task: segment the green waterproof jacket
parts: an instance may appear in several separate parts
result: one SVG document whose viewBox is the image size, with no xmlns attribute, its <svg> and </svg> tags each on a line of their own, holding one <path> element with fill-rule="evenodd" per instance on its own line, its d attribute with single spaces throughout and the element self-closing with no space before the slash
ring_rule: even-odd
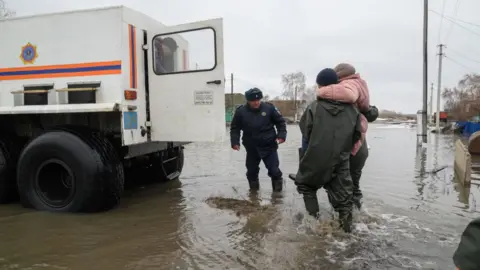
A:
<svg viewBox="0 0 480 270">
<path fill-rule="evenodd" d="M 318 189 L 328 183 L 331 179 L 334 166 L 341 162 L 341 154 L 347 152 L 351 152 L 353 145 L 360 137 L 360 113 L 354 105 L 350 104 L 341 103 L 334 101 L 320 99 L 310 103 L 301 118 L 300 125 L 302 136 L 308 140 L 308 147 L 301 160 L 295 181 L 297 185 L 304 185 Z"/>
<path fill-rule="evenodd" d="M 460 270 L 476 270 L 480 269 L 480 218 L 478 218 L 469 223 L 462 235 L 460 243 L 458 247 L 453 256 L 453 260 L 456 267 Z"/>
</svg>

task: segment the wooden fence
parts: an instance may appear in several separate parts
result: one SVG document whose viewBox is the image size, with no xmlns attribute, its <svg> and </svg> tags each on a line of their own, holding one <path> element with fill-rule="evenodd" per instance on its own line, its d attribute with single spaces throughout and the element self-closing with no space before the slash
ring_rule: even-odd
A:
<svg viewBox="0 0 480 270">
<path fill-rule="evenodd" d="M 459 182 L 464 185 L 468 186 L 471 181 L 471 156 L 466 146 L 462 141 L 458 139 L 455 144 L 455 154 L 454 167 L 455 175 Z"/>
</svg>

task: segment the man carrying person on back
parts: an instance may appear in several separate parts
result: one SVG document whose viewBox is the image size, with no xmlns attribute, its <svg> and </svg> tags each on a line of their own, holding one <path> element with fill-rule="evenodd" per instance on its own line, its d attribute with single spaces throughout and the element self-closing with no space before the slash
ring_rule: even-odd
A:
<svg viewBox="0 0 480 270">
<path fill-rule="evenodd" d="M 367 84 L 360 76 L 352 65 L 344 63 L 338 65 L 334 68 L 339 79 L 339 85 L 331 87 L 317 88 L 317 97 L 328 99 L 332 99 L 341 102 L 355 104 L 361 113 L 360 118 L 363 136 L 361 141 L 356 142 L 350 158 L 350 172 L 354 186 L 353 191 L 353 202 L 357 209 L 361 210 L 363 195 L 360 186 L 360 180 L 369 152 L 366 140 L 366 134 L 369 123 L 375 121 L 378 116 L 378 110 L 375 106 L 371 106 L 369 100 L 369 92 Z M 302 147 L 299 151 L 300 160 L 309 143 L 303 138 L 302 143 Z M 296 175 L 290 173 L 289 177 L 294 180 Z"/>
<path fill-rule="evenodd" d="M 305 206 L 310 215 L 318 218 L 319 208 L 317 190 L 323 187 L 327 190 L 329 200 L 335 210 L 339 213 L 340 225 L 345 232 L 351 232 L 352 221 L 353 195 L 353 183 L 350 175 L 349 158 L 354 145 L 361 137 L 360 113 L 354 104 L 341 103 L 337 101 L 318 98 L 308 106 L 301 119 L 300 126 L 303 138 L 308 142 L 308 146 L 300 162 L 298 171 L 295 178 L 298 192 L 303 195 Z M 334 87 L 338 82 L 338 77 L 334 69 L 324 69 L 317 76 L 316 80 L 318 87 Z"/>
</svg>

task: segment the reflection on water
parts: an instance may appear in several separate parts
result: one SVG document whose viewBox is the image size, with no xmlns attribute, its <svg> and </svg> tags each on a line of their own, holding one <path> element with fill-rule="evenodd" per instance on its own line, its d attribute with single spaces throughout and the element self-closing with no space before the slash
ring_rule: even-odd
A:
<svg viewBox="0 0 480 270">
<path fill-rule="evenodd" d="M 0 238 L 2 242 L 0 246 L 0 267 L 7 268 L 7 266 L 22 269 L 91 269 L 93 261 L 96 269 L 121 269 L 131 264 L 142 266 L 151 264 L 158 260 L 171 261 L 180 250 L 177 240 L 184 219 L 183 210 L 183 193 L 180 181 L 174 181 L 161 188 L 154 187 L 135 191 L 135 196 L 128 197 L 123 205 L 115 211 L 100 214 L 88 215 L 54 214 L 30 211 L 11 206 L 3 206 L 0 210 L 12 208 L 18 212 L 13 215 L 5 215 L 1 212 Z M 159 254 L 153 257 L 145 256 L 153 253 Z M 159 213 L 159 205 L 163 209 Z"/>
<path fill-rule="evenodd" d="M 416 148 L 416 130 L 400 126 L 370 125 L 368 137 L 370 153 L 361 182 L 365 198 L 365 209 L 355 213 L 355 232 L 351 235 L 343 234 L 331 220 L 332 211 L 324 191 L 319 191 L 322 216 L 318 222 L 305 214 L 302 197 L 296 192 L 294 184 L 287 180 L 282 195 L 274 195 L 265 168 L 260 172 L 261 191 L 250 194 L 245 176 L 245 153 L 231 151 L 227 140 L 222 143 L 195 143 L 187 146 L 184 173 L 180 181 L 145 187 L 139 186 L 129 192 L 119 208 L 110 212 L 92 215 L 58 215 L 22 209 L 17 205 L 0 205 L 0 269 L 276 269 L 453 269 L 451 256 L 466 224 L 477 215 L 475 198 L 479 193 L 479 184 L 475 179 L 470 188 L 462 188 L 453 179 L 453 159 L 454 139 L 451 135 L 430 136 L 428 148 Z M 300 134 L 297 126 L 289 126 L 289 139 L 279 150 L 281 166 L 285 174 L 296 171 L 298 164 L 297 148 L 300 144 Z M 474 166 L 473 171 L 480 176 L 480 167 Z"/>
<path fill-rule="evenodd" d="M 416 164 L 415 169 L 417 173 L 415 177 L 414 183 L 416 184 L 418 188 L 418 192 L 417 197 L 418 199 L 422 200 L 423 192 L 423 191 L 425 187 L 425 181 L 427 173 L 426 172 L 426 157 L 427 149 L 422 147 L 417 147 L 416 149 L 415 166 Z"/>
</svg>

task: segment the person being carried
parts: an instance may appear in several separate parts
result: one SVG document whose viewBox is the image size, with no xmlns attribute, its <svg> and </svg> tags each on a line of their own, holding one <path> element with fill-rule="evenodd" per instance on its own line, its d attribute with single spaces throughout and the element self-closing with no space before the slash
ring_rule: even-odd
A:
<svg viewBox="0 0 480 270">
<path fill-rule="evenodd" d="M 335 211 L 339 213 L 340 224 L 344 231 L 350 232 L 352 224 L 353 192 L 353 184 L 350 176 L 349 159 L 354 145 L 360 138 L 360 114 L 358 110 L 353 104 L 343 103 L 333 100 L 317 97 L 317 101 L 311 102 L 300 119 L 300 127 L 302 135 L 308 142 L 308 146 L 300 162 L 295 181 L 298 193 L 302 194 L 307 212 L 314 217 L 318 217 L 319 209 L 317 190 L 323 187 L 327 190 L 329 200 Z M 316 82 L 319 88 L 338 88 L 338 78 L 334 69 L 324 69 L 317 76 Z"/>
<path fill-rule="evenodd" d="M 334 100 L 341 102 L 350 103 L 354 104 L 361 112 L 360 118 L 361 124 L 361 140 L 356 142 L 352 150 L 352 154 L 350 158 L 350 172 L 354 186 L 353 195 L 353 199 L 355 206 L 359 209 L 361 208 L 363 195 L 360 188 L 359 182 L 369 153 L 366 141 L 366 134 L 368 127 L 368 122 L 374 122 L 378 116 L 378 110 L 375 106 L 371 106 L 369 102 L 369 91 L 366 82 L 360 76 L 352 65 L 344 63 L 340 63 L 334 69 L 339 79 L 339 84 L 326 87 L 321 87 L 317 89 L 317 97 Z M 299 152 L 300 159 L 308 146 L 308 142 L 303 137 L 302 144 L 302 148 Z M 295 175 L 290 174 L 289 177 L 294 180 Z"/>
<path fill-rule="evenodd" d="M 240 132 L 243 131 L 242 139 L 242 143 L 247 153 L 246 156 L 247 179 L 251 190 L 259 190 L 259 185 L 258 173 L 259 175 L 259 163 L 263 160 L 272 182 L 272 187 L 274 191 L 279 192 L 283 190 L 283 181 L 281 169 L 279 169 L 278 144 L 285 142 L 287 133 L 285 120 L 278 110 L 272 103 L 262 102 L 263 94 L 258 88 L 253 88 L 245 92 L 245 97 L 248 103 L 239 107 L 236 110 L 231 123 L 230 132 L 231 146 L 233 150 L 240 150 Z"/>
<path fill-rule="evenodd" d="M 317 89 L 317 96 L 322 98 L 334 100 L 342 102 L 355 104 L 361 113 L 367 112 L 370 108 L 369 90 L 367 84 L 360 76 L 352 65 L 344 63 L 340 63 L 334 69 L 339 79 L 339 87 L 322 87 Z M 366 133 L 368 129 L 368 122 L 365 116 L 361 114 L 361 140 L 355 143 L 354 147 L 352 150 L 352 154 L 354 157 L 365 143 Z"/>
</svg>

